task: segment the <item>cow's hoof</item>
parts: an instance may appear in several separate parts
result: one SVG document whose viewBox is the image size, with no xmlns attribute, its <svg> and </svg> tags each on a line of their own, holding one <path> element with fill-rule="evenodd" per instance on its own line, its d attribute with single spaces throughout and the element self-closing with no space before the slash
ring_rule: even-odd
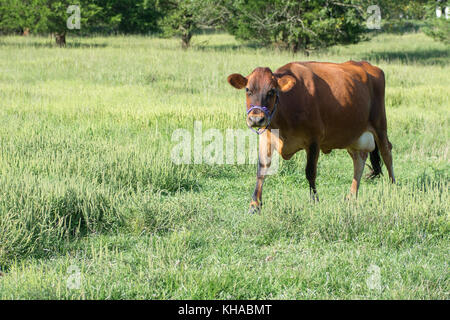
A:
<svg viewBox="0 0 450 320">
<path fill-rule="evenodd" d="M 260 206 L 256 207 L 251 206 L 248 211 L 249 214 L 259 214 L 261 210 L 261 207 Z"/>
<path fill-rule="evenodd" d="M 357 197 L 356 194 L 350 193 L 344 198 L 344 200 L 350 202 L 348 201 L 352 201 L 356 200 Z"/>
<path fill-rule="evenodd" d="M 248 211 L 249 214 L 256 214 L 260 213 L 261 209 L 261 205 L 255 202 L 252 202 L 250 205 L 250 207 Z"/>
<path fill-rule="evenodd" d="M 317 194 L 311 194 L 310 199 L 313 204 L 319 203 L 319 198 Z"/>
</svg>

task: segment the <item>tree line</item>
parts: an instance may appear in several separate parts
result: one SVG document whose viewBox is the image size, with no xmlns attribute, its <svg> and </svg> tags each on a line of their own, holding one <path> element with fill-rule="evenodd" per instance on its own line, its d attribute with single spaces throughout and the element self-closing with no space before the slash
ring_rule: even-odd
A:
<svg viewBox="0 0 450 320">
<path fill-rule="evenodd" d="M 212 28 L 225 30 L 239 39 L 255 42 L 261 45 L 274 46 L 294 51 L 306 51 L 341 43 L 355 43 L 363 39 L 368 31 L 393 28 L 413 19 L 426 22 L 425 32 L 434 38 L 449 42 L 449 19 L 445 19 L 445 14 L 438 20 L 435 15 L 436 7 L 446 8 L 447 0 L 305 0 L 0 0 L 0 34 L 53 34 L 58 44 L 64 46 L 67 32 L 80 35 L 103 34 L 155 34 L 168 37 L 176 36 L 180 38 L 182 48 L 188 48 L 194 33 L 203 28 Z M 368 27 L 368 20 L 376 24 Z"/>
</svg>

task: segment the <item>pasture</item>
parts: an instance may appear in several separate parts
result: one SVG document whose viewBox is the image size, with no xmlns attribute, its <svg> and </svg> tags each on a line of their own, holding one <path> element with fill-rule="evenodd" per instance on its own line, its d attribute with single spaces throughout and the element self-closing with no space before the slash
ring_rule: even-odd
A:
<svg viewBox="0 0 450 320">
<path fill-rule="evenodd" d="M 0 299 L 449 299 L 449 182 L 450 60 L 449 47 L 418 34 L 380 35 L 357 45 L 339 46 L 307 56 L 241 44 L 227 34 L 206 34 L 194 37 L 192 49 L 181 51 L 178 40 L 147 37 L 69 38 L 67 49 L 56 48 L 48 37 L 0 37 L 0 271 Z M 262 213 L 255 215 L 247 214 L 255 179 L 256 165 L 173 164 L 170 156 L 173 130 L 181 128 L 192 132 L 194 121 L 201 121 L 203 129 L 247 129 L 244 119 L 244 93 L 230 87 L 225 78 L 231 73 L 249 74 L 258 65 L 274 69 L 290 61 L 309 60 L 341 62 L 349 60 L 366 60 L 382 68 L 387 76 L 386 105 L 389 137 L 392 144 L 397 185 L 390 185 L 384 165 L 382 178 L 371 181 L 362 179 L 358 201 L 343 201 L 353 178 L 352 160 L 343 149 L 319 157 L 317 185 L 320 202 L 314 205 L 309 199 L 309 188 L 304 174 L 305 152 L 299 152 L 289 161 L 281 161 L 278 173 L 265 179 Z"/>
</svg>

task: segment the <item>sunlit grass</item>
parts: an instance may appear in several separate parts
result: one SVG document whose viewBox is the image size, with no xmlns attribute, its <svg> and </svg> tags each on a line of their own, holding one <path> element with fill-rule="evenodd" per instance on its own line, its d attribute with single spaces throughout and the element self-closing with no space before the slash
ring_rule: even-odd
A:
<svg viewBox="0 0 450 320">
<path fill-rule="evenodd" d="M 173 298 L 236 299 L 271 298 L 280 299 L 358 298 L 449 299 L 448 265 L 449 229 L 449 108 L 450 68 L 449 47 L 433 41 L 421 34 L 381 35 L 359 45 L 339 46 L 307 56 L 242 44 L 225 34 L 195 36 L 191 50 L 182 51 L 177 40 L 144 37 L 68 38 L 68 48 L 56 48 L 49 38 L 0 37 L 0 269 L 5 273 L 0 279 L 0 298 L 83 298 L 106 299 L 134 298 L 161 299 Z M 273 70 L 290 61 L 309 60 L 342 62 L 350 59 L 371 61 L 385 71 L 387 81 L 386 98 L 389 136 L 393 146 L 394 163 L 398 185 L 390 186 L 386 176 L 374 181 L 363 181 L 357 202 L 343 201 L 352 180 L 352 162 L 345 151 L 337 150 L 319 158 L 318 189 L 322 202 L 312 205 L 304 175 L 305 155 L 301 152 L 288 162 L 282 162 L 278 174 L 267 179 L 264 191 L 264 208 L 260 215 L 246 215 L 255 177 L 255 165 L 175 165 L 170 158 L 172 132 L 180 127 L 192 132 L 194 121 L 201 121 L 204 129 L 245 129 L 243 93 L 231 88 L 226 81 L 227 74 L 238 72 L 246 75 L 258 66 L 268 66 Z M 373 291 L 367 284 L 371 264 L 381 268 L 381 288 Z M 81 288 L 70 290 L 67 286 L 69 266 L 76 266 L 81 272 Z"/>
</svg>

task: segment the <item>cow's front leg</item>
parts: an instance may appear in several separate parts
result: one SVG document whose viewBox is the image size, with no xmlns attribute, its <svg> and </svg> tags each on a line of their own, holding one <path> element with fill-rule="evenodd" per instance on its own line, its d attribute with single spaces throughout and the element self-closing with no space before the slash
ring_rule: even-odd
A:
<svg viewBox="0 0 450 320">
<path fill-rule="evenodd" d="M 319 201 L 315 183 L 317 172 L 317 165 L 319 154 L 320 149 L 317 143 L 312 143 L 306 151 L 307 153 L 307 162 L 305 170 L 307 181 L 308 179 L 310 190 L 310 195 L 312 200 L 315 201 Z"/>
<path fill-rule="evenodd" d="M 252 196 L 252 200 L 250 206 L 249 213 L 259 213 L 261 209 L 262 205 L 262 191 L 263 185 L 265 178 L 269 171 L 272 159 L 272 155 L 274 148 L 274 144 L 270 140 L 269 134 L 266 131 L 261 137 L 259 143 L 259 151 L 257 171 L 257 176 L 255 189 Z"/>
</svg>

